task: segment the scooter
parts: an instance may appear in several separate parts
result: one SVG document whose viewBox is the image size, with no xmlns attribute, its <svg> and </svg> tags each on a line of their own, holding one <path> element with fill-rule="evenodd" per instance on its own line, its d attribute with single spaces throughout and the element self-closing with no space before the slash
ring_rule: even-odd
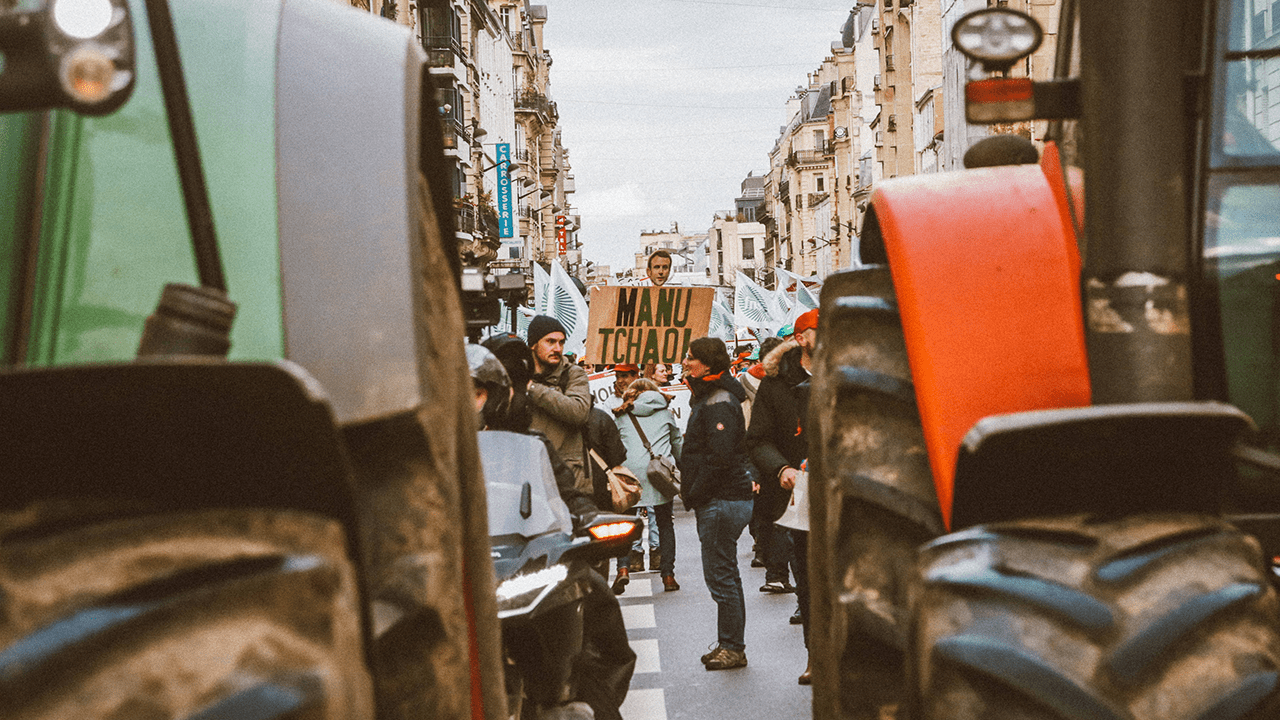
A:
<svg viewBox="0 0 1280 720">
<path fill-rule="evenodd" d="M 546 449 L 538 437 L 502 431 L 479 432 L 479 446 L 485 476 L 492 556 L 497 580 L 496 595 L 505 653 L 509 717 L 524 719 L 615 717 L 628 688 L 636 657 L 628 644 L 618 601 L 593 565 L 628 553 L 642 529 L 635 517 L 602 513 L 577 523 L 560 497 Z"/>
</svg>

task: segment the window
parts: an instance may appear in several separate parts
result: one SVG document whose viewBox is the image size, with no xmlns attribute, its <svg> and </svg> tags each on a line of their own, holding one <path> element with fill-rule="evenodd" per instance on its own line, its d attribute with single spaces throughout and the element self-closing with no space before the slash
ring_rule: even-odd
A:
<svg viewBox="0 0 1280 720">
<path fill-rule="evenodd" d="M 755 243 L 754 238 L 742 238 L 742 256 L 743 260 L 750 260 L 754 259 L 754 255 Z"/>
<path fill-rule="evenodd" d="M 815 191 L 819 193 L 825 192 L 825 181 L 824 176 L 818 174 L 815 178 Z"/>
<path fill-rule="evenodd" d="M 815 130 L 813 133 L 814 145 L 814 149 L 820 152 L 824 150 L 825 146 L 825 130 Z"/>
</svg>

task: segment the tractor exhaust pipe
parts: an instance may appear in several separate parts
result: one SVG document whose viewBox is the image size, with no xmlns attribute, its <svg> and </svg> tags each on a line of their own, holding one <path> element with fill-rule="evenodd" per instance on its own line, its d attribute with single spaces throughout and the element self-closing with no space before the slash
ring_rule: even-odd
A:
<svg viewBox="0 0 1280 720">
<path fill-rule="evenodd" d="M 1189 269 L 1186 170 L 1189 160 L 1184 68 L 1170 61 L 1167 48 L 1182 46 L 1187 4 L 1162 0 L 1081 0 L 1081 74 L 1086 188 L 1085 253 L 1083 284 L 1086 339 L 1094 404 L 1192 400 L 1192 355 L 1187 291 Z"/>
</svg>

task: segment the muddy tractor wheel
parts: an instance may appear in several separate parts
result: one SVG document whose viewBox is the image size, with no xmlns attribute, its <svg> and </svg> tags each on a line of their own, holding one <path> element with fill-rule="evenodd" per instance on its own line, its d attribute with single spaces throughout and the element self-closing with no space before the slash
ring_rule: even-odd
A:
<svg viewBox="0 0 1280 720">
<path fill-rule="evenodd" d="M 1267 580 L 1257 542 L 1219 519 L 1193 515 L 1147 515 L 1106 521 L 1080 516 L 989 524 L 942 537 L 921 550 L 920 583 L 913 602 L 914 621 L 910 675 L 918 705 L 912 715 L 919 720 L 975 720 L 995 717 L 1016 720 L 1237 720 L 1277 717 L 1277 673 L 1280 667 L 1276 596 Z"/>
<path fill-rule="evenodd" d="M 340 522 L 300 511 L 218 510 L 130 516 L 127 509 L 106 509 L 97 521 L 63 517 L 36 508 L 0 516 L 0 577 L 4 612 L 0 622 L 0 717 L 18 720 L 149 718 L 308 718 L 331 720 L 373 718 L 373 699 L 366 663 L 356 572 Z"/>
<path fill-rule="evenodd" d="M 916 548 L 944 532 L 915 401 L 901 325 L 888 268 L 881 266 L 833 275 L 824 287 L 809 422 L 816 431 L 811 442 L 811 603 L 815 717 L 880 720 L 897 716 L 904 703 L 904 654 L 907 644 L 909 583 L 915 572 Z"/>
</svg>

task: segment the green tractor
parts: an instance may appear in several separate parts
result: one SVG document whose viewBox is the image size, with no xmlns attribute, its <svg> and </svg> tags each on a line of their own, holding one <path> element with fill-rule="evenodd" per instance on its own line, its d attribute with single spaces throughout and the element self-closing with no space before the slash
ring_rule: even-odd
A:
<svg viewBox="0 0 1280 720">
<path fill-rule="evenodd" d="M 0 3 L 0 195 L 0 679 L 0 716 L 8 718 L 498 718 L 505 715 L 498 625 L 457 283 L 458 263 L 433 90 L 421 51 L 406 28 L 327 0 L 127 0 L 5 0 Z"/>
<path fill-rule="evenodd" d="M 811 402 L 814 717 L 827 718 L 1166 720 L 1271 718 L 1280 715 L 1280 634 L 1274 561 L 1280 554 L 1280 319 L 1280 5 L 1249 0 L 1062 0 L 1054 80 L 1038 81 L 1008 73 L 1043 37 L 1035 19 L 999 5 L 960 18 L 951 38 L 988 75 L 967 84 L 966 101 L 971 122 L 1054 121 L 1041 162 L 886 181 L 874 191 L 861 236 L 862 260 L 874 265 L 830 278 L 825 287 Z"/>
</svg>

